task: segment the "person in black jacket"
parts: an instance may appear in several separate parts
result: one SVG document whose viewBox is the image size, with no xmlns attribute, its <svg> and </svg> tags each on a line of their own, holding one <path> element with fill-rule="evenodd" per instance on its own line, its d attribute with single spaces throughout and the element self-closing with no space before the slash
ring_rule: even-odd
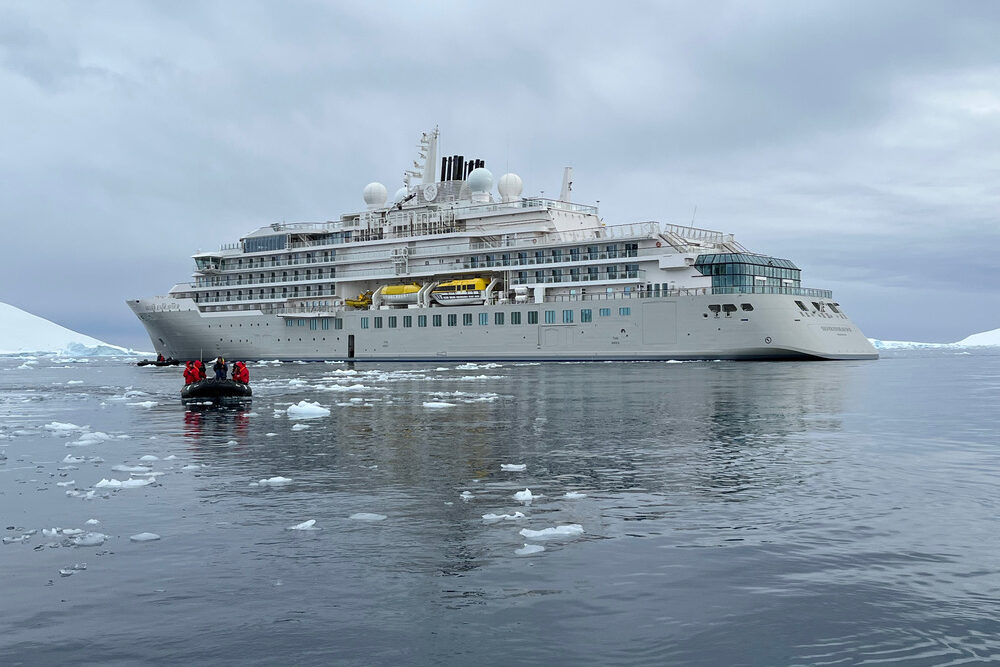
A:
<svg viewBox="0 0 1000 667">
<path fill-rule="evenodd" d="M 221 356 L 217 358 L 213 368 L 216 380 L 226 380 L 227 376 L 228 368 L 223 357 Z"/>
</svg>

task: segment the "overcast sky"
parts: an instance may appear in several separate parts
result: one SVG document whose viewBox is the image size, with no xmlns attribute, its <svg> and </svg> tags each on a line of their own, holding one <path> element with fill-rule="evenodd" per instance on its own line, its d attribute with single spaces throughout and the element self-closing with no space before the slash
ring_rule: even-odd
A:
<svg viewBox="0 0 1000 667">
<path fill-rule="evenodd" d="M 123 301 L 161 293 L 191 277 L 193 252 L 216 248 L 272 221 L 323 221 L 363 207 L 361 188 L 376 179 L 395 191 L 413 158 L 419 132 L 441 126 L 442 153 L 481 157 L 497 176 L 509 169 L 523 176 L 526 193 L 558 194 L 563 165 L 575 166 L 574 199 L 599 205 L 607 224 L 660 220 L 694 225 L 730 232 L 751 250 L 793 259 L 803 270 L 803 285 L 829 289 L 869 337 L 952 342 L 971 333 L 1000 327 L 1000 300 L 995 280 L 1000 259 L 1000 2 L 517 2 L 395 3 L 247 2 L 0 2 L 0 300 L 110 342 L 148 348 L 146 334 Z"/>
</svg>

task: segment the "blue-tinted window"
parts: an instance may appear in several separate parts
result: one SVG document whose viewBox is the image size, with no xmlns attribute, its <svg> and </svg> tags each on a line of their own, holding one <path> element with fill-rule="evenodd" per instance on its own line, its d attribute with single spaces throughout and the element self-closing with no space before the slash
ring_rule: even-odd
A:
<svg viewBox="0 0 1000 667">
<path fill-rule="evenodd" d="M 449 314 L 448 317 L 448 326 L 457 326 L 457 315 L 455 314 Z"/>
<path fill-rule="evenodd" d="M 463 326 L 471 326 L 473 323 L 473 318 L 471 313 L 463 313 Z"/>
<path fill-rule="evenodd" d="M 403 328 L 411 328 L 412 326 L 412 316 L 403 316 L 403 321 L 402 322 Z"/>
<path fill-rule="evenodd" d="M 592 310 L 588 309 L 581 309 L 581 322 L 592 322 Z"/>
<path fill-rule="evenodd" d="M 510 323 L 513 325 L 521 325 L 521 313 L 518 311 L 510 313 Z"/>
<path fill-rule="evenodd" d="M 364 329 L 368 329 L 369 327 L 369 318 L 367 317 L 362 317 L 361 320 L 361 328 Z"/>
<path fill-rule="evenodd" d="M 573 323 L 574 318 L 573 317 L 573 310 L 562 310 L 562 319 L 563 323 Z"/>
<path fill-rule="evenodd" d="M 538 324 L 538 311 L 528 311 L 528 324 Z"/>
<path fill-rule="evenodd" d="M 374 328 L 378 329 L 383 327 L 383 318 L 381 317 L 374 317 Z"/>
<path fill-rule="evenodd" d="M 547 310 L 545 313 L 545 317 L 544 321 L 548 324 L 555 323 L 555 311 Z"/>
<path fill-rule="evenodd" d="M 602 308 L 598 310 L 601 317 L 605 317 L 610 316 L 611 310 L 610 308 Z"/>
<path fill-rule="evenodd" d="M 427 316 L 425 315 L 419 315 L 417 320 L 418 326 L 419 327 L 426 327 L 427 325 Z"/>
<path fill-rule="evenodd" d="M 479 325 L 483 326 L 488 325 L 489 322 L 488 313 L 480 313 L 479 316 Z"/>
<path fill-rule="evenodd" d="M 630 316 L 630 311 L 631 311 L 630 307 L 620 307 L 619 310 L 619 315 L 622 316 Z"/>
<path fill-rule="evenodd" d="M 495 312 L 494 323 L 497 325 L 504 325 L 504 312 Z"/>
</svg>

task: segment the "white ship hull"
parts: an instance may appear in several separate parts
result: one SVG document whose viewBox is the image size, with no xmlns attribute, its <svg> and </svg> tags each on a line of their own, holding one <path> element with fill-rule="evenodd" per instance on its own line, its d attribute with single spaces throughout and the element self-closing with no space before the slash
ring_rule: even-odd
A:
<svg viewBox="0 0 1000 667">
<path fill-rule="evenodd" d="M 128 301 L 144 325 L 158 353 L 180 359 L 224 357 L 233 359 L 395 361 L 451 360 L 460 361 L 546 360 L 555 361 L 754 359 L 875 359 L 879 355 L 859 329 L 843 314 L 801 312 L 793 296 L 767 294 L 705 295 L 572 301 L 562 303 L 522 304 L 394 310 L 341 310 L 297 316 L 266 315 L 255 311 L 200 313 L 193 300 L 165 298 Z M 720 303 L 751 304 L 754 310 L 715 314 L 707 306 Z M 538 312 L 539 324 L 527 324 L 529 311 Z M 581 323 L 581 310 L 591 310 L 592 321 Z M 520 312 L 522 324 L 511 324 L 511 314 Z M 545 322 L 545 311 L 552 311 L 558 322 Z M 432 326 L 433 316 L 442 316 L 442 326 Z M 426 326 L 418 326 L 419 316 L 427 317 Z M 455 316 L 456 325 L 448 326 L 448 315 Z M 496 313 L 503 313 L 503 324 L 497 324 Z M 410 317 L 411 326 L 403 327 L 403 317 Z M 375 318 L 382 318 L 381 327 L 375 329 Z M 396 326 L 389 328 L 389 318 L 393 316 Z M 362 318 L 367 318 L 368 328 L 363 328 Z M 483 313 L 487 324 L 479 324 Z"/>
</svg>

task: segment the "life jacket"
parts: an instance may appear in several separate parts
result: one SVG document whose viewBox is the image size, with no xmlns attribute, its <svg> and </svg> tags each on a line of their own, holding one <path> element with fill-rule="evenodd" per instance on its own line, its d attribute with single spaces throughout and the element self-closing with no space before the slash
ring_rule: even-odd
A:
<svg viewBox="0 0 1000 667">
<path fill-rule="evenodd" d="M 199 380 L 208 378 L 204 364 L 199 360 L 195 360 L 194 364 L 197 371 L 197 376 Z"/>
<path fill-rule="evenodd" d="M 249 373 L 247 367 L 241 362 L 235 362 L 233 369 L 233 379 L 238 382 L 244 383 L 248 383 L 249 377 Z"/>
</svg>

